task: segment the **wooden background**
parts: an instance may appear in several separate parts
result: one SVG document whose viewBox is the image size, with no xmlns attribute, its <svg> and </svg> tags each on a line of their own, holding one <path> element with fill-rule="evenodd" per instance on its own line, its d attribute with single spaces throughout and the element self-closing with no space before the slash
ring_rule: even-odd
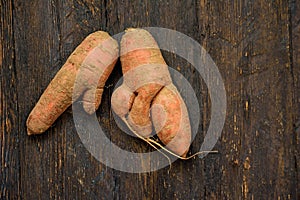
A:
<svg viewBox="0 0 300 200">
<path fill-rule="evenodd" d="M 296 0 L 287 1 L 273 0 L 225 1 L 221 0 L 151 1 L 134 0 L 130 1 L 100 0 L 1 0 L 0 55 L 0 131 L 0 199 L 174 199 L 300 199 L 300 143 L 300 65 L 300 2 Z M 29 113 L 43 91 L 72 51 L 90 33 L 98 29 L 108 31 L 111 35 L 121 32 L 126 28 L 145 26 L 164 27 L 179 31 L 195 39 L 207 50 L 218 66 L 226 87 L 228 104 L 226 121 L 221 138 L 214 148 L 221 153 L 209 155 L 203 159 L 194 159 L 187 161 L 175 161 L 170 172 L 168 167 L 151 173 L 135 174 L 121 172 L 107 167 L 92 157 L 82 144 L 76 132 L 72 118 L 72 108 L 68 109 L 44 135 L 30 137 L 26 135 L 25 121 Z M 166 62 L 176 69 L 180 65 L 180 72 L 189 80 L 197 94 L 202 116 L 197 136 L 191 148 L 191 153 L 199 150 L 209 124 L 210 114 L 210 103 L 208 91 L 202 79 L 186 61 L 164 51 Z M 141 152 L 151 150 L 148 146 L 120 131 L 113 120 L 109 102 L 113 87 L 107 87 L 104 93 L 102 105 L 97 113 L 100 123 L 112 140 L 119 146 L 135 152 Z M 121 75 L 119 62 L 106 85 L 114 85 Z"/>
</svg>

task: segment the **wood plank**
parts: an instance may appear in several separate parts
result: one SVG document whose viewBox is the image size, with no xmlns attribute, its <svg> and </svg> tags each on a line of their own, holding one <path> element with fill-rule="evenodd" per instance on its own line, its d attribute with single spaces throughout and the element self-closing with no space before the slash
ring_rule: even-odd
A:
<svg viewBox="0 0 300 200">
<path fill-rule="evenodd" d="M 19 149 L 20 141 L 20 135 L 18 131 L 19 127 L 18 118 L 18 105 L 17 98 L 18 100 L 17 87 L 18 81 L 16 75 L 17 68 L 14 62 L 15 52 L 13 32 L 13 6 L 11 1 L 0 1 L 0 20 L 1 24 L 0 31 L 0 160 L 0 199 L 20 199 L 20 161 L 19 163 L 20 155 Z"/>
<path fill-rule="evenodd" d="M 19 68 L 18 79 L 23 81 L 19 84 L 18 88 L 20 111 L 20 119 L 22 126 L 21 133 L 23 137 L 21 152 L 22 196 L 29 199 L 60 198 L 64 199 L 74 195 L 74 197 L 90 199 L 101 195 L 107 199 L 111 199 L 114 194 L 109 192 L 115 183 L 111 170 L 100 164 L 95 160 L 83 146 L 77 134 L 73 124 L 71 109 L 67 110 L 48 131 L 44 135 L 31 137 L 26 136 L 25 122 L 28 115 L 41 94 L 64 62 L 77 45 L 90 33 L 98 29 L 98 25 L 102 22 L 97 19 L 105 12 L 101 7 L 101 2 L 98 2 L 99 8 L 93 7 L 93 3 L 82 1 L 77 1 L 73 3 L 69 1 L 15 1 L 16 25 L 16 64 Z M 31 28 L 26 32 L 22 31 L 27 27 Z M 93 20 L 88 23 L 85 17 Z"/>
<path fill-rule="evenodd" d="M 293 145 L 292 127 L 292 80 L 290 72 L 288 23 L 289 25 L 288 4 L 283 1 L 255 1 L 243 1 L 219 2 L 213 1 L 200 7 L 199 19 L 205 18 L 202 31 L 206 37 L 204 41 L 205 46 L 218 65 L 225 81 L 228 103 L 227 118 L 223 133 L 221 142 L 216 148 L 221 151 L 221 156 L 216 160 L 206 159 L 206 169 L 211 169 L 206 175 L 206 197 L 220 199 L 224 198 L 233 199 L 282 199 L 295 198 L 296 194 L 295 176 L 293 152 L 289 150 Z"/>
<path fill-rule="evenodd" d="M 40 137 L 31 137 L 27 136 L 26 127 L 26 120 L 31 110 L 48 84 L 59 68 L 61 64 L 59 35 L 58 6 L 54 1 L 14 1 L 14 5 L 15 21 L 14 25 L 16 48 L 16 55 L 17 77 L 19 81 L 17 90 L 18 94 L 20 133 L 21 137 L 20 152 L 21 193 L 23 198 L 30 199 L 57 198 L 63 194 L 63 174 L 64 158 L 65 133 L 61 131 L 51 130 Z M 60 123 L 56 124 L 59 128 Z"/>
<path fill-rule="evenodd" d="M 291 21 L 290 31 L 291 37 L 291 41 L 290 56 L 292 63 L 292 71 L 291 71 L 293 78 L 294 88 L 293 103 L 293 107 L 295 112 L 294 117 L 294 126 L 295 130 L 294 141 L 295 148 L 294 149 L 296 162 L 295 163 L 295 169 L 296 173 L 295 180 L 297 189 L 297 196 L 299 200 L 300 194 L 299 190 L 300 186 L 300 171 L 299 173 L 300 165 L 300 92 L 299 94 L 300 88 L 300 9 L 299 0 L 294 0 L 296 1 L 291 1 L 290 5 Z"/>
</svg>

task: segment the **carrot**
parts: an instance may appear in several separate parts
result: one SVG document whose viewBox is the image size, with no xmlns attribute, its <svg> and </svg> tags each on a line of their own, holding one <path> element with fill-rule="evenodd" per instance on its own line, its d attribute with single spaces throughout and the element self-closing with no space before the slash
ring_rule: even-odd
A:
<svg viewBox="0 0 300 200">
<path fill-rule="evenodd" d="M 162 143 L 166 145 L 167 148 L 176 154 L 185 158 L 189 148 L 191 141 L 191 130 L 189 118 L 188 113 L 186 106 L 177 89 L 173 84 L 164 87 L 156 96 L 153 101 L 151 110 L 151 114 L 153 125 L 158 136 Z"/>
<path fill-rule="evenodd" d="M 127 29 L 121 40 L 121 58 L 122 70 L 124 77 L 123 85 L 114 92 L 111 99 L 112 107 L 115 113 L 122 117 L 126 116 L 128 124 L 140 135 L 144 137 L 150 136 L 152 129 L 152 125 L 150 117 L 150 106 L 152 101 L 155 96 L 161 89 L 164 85 L 170 83 L 171 81 L 167 67 L 156 42 L 152 36 L 146 31 L 142 29 Z"/>
<path fill-rule="evenodd" d="M 105 32 L 101 31 L 97 31 L 89 35 L 74 51 L 67 60 L 66 62 L 58 72 L 50 83 L 29 115 L 26 123 L 28 135 L 36 134 L 40 134 L 46 131 L 67 108 L 71 105 L 73 100 L 77 100 L 82 94 L 83 108 L 87 113 L 91 114 L 100 106 L 104 85 L 114 66 L 118 57 L 118 43 Z M 76 86 L 76 91 L 73 91 L 76 79 L 77 88 Z"/>
<path fill-rule="evenodd" d="M 157 142 L 150 138 L 152 131 L 152 122 L 157 133 L 162 142 L 173 152 L 177 155 L 185 157 L 190 145 L 191 137 L 191 132 L 189 119 L 186 107 L 176 88 L 173 84 L 166 64 L 163 58 L 159 48 L 155 40 L 150 33 L 142 29 L 128 29 L 122 38 L 121 43 L 121 59 L 122 69 L 124 76 L 123 84 L 118 88 L 114 92 L 111 99 L 112 108 L 115 113 L 120 116 L 134 133 L 140 137 L 144 138 L 146 142 L 160 146 Z M 151 112 L 152 121 L 150 115 L 151 103 L 154 106 Z M 161 123 L 165 120 L 165 124 Z"/>
</svg>

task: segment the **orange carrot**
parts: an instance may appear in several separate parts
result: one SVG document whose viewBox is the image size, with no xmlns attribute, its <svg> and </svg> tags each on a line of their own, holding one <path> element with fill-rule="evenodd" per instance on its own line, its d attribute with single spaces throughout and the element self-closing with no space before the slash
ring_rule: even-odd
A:
<svg viewBox="0 0 300 200">
<path fill-rule="evenodd" d="M 121 43 L 121 59 L 122 69 L 124 76 L 124 84 L 113 94 L 111 102 L 112 102 L 112 107 L 116 114 L 121 114 L 123 118 L 126 114 L 127 121 L 133 129 L 143 137 L 149 137 L 152 131 L 152 126 L 150 118 L 150 106 L 152 101 L 155 96 L 161 89 L 164 85 L 170 83 L 171 81 L 167 67 L 156 42 L 152 36 L 146 31 L 142 29 L 128 29 L 122 38 Z M 122 99 L 128 101 L 123 103 L 122 104 Z"/>
<path fill-rule="evenodd" d="M 172 83 L 162 89 L 153 100 L 151 111 L 152 122 L 156 132 L 161 141 L 165 144 L 167 148 L 176 154 L 185 158 L 189 148 L 191 141 L 191 130 L 189 118 L 188 113 L 186 106 L 177 89 Z"/>
<path fill-rule="evenodd" d="M 114 66 L 118 57 L 119 52 L 117 43 L 114 39 L 110 37 L 108 33 L 102 31 L 98 31 L 91 34 L 76 48 L 50 83 L 31 112 L 27 120 L 27 129 L 28 135 L 36 134 L 40 134 L 46 131 L 54 122 L 72 103 L 72 94 L 75 101 L 77 99 L 83 94 L 82 100 L 85 111 L 91 114 L 99 107 L 104 85 Z M 74 90 L 75 80 L 78 86 L 75 92 Z"/>
<path fill-rule="evenodd" d="M 152 121 L 156 131 L 158 136 L 165 145 L 169 149 L 177 155 L 185 157 L 190 145 L 191 137 L 191 131 L 188 113 L 185 105 L 179 93 L 173 84 L 166 64 L 163 58 L 159 48 L 155 40 L 150 33 L 142 29 L 128 29 L 122 38 L 121 43 L 121 57 L 122 69 L 124 76 L 124 80 L 122 85 L 114 91 L 111 101 L 114 112 L 122 118 L 132 131 L 133 130 L 140 138 L 142 137 L 146 141 L 158 145 L 150 137 L 152 131 Z M 152 119 L 151 123 L 150 110 L 151 104 L 154 106 L 151 112 Z"/>
</svg>

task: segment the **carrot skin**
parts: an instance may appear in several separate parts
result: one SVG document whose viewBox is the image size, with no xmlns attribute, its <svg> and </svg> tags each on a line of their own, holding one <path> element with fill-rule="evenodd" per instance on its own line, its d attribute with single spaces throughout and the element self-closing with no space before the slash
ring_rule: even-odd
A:
<svg viewBox="0 0 300 200">
<path fill-rule="evenodd" d="M 36 134 L 40 134 L 46 131 L 55 121 L 72 103 L 72 101 L 78 99 L 81 95 L 87 91 L 94 90 L 94 95 L 88 94 L 84 102 L 86 111 L 90 112 L 94 111 L 87 105 L 90 103 L 94 103 L 93 107 L 99 106 L 99 96 L 101 96 L 103 90 L 96 93 L 96 88 L 103 88 L 105 82 L 113 68 L 118 57 L 118 43 L 110 37 L 106 32 L 98 31 L 91 34 L 77 47 L 67 60 L 66 62 L 58 72 L 48 86 L 31 112 L 26 122 L 28 135 Z M 74 92 L 75 79 L 78 85 L 78 86 Z M 95 57 L 103 63 L 93 61 Z M 104 49 L 110 53 L 103 53 Z M 84 74 L 84 72 L 92 71 L 89 73 Z M 91 74 L 97 74 L 93 76 L 88 76 Z M 80 70 L 79 78 L 77 76 Z M 95 100 L 95 95 L 98 98 Z M 105 77 L 102 77 L 103 73 Z M 99 81 L 100 74 L 101 76 Z"/>
<path fill-rule="evenodd" d="M 122 38 L 120 56 L 124 78 L 124 83 L 130 92 L 136 95 L 128 113 L 123 113 L 125 109 L 121 105 L 119 108 L 117 102 L 121 99 L 112 98 L 112 103 L 115 113 L 121 113 L 127 116 L 127 122 L 138 134 L 144 137 L 150 136 L 152 129 L 152 125 L 150 117 L 150 106 L 153 99 L 160 89 L 171 81 L 167 68 L 167 66 L 162 56 L 159 48 L 156 42 L 149 32 L 142 29 L 128 29 Z M 159 68 L 159 71 L 154 70 Z M 143 81 L 148 79 L 148 82 Z"/>
<path fill-rule="evenodd" d="M 170 150 L 180 156 L 185 157 L 189 149 L 191 141 L 191 130 L 189 118 L 188 113 L 186 106 L 177 89 L 172 83 L 162 89 L 153 100 L 151 111 L 152 122 L 156 132 L 159 138 L 166 146 Z"/>
<path fill-rule="evenodd" d="M 168 149 L 180 156 L 185 157 L 189 148 L 191 140 L 191 130 L 189 118 L 186 106 L 175 86 L 173 84 L 166 64 L 163 58 L 159 48 L 154 38 L 146 31 L 142 29 L 128 29 L 122 38 L 121 43 L 121 60 L 124 79 L 123 84 L 113 92 L 111 101 L 114 112 L 122 118 L 129 125 L 131 129 L 139 135 L 148 139 L 152 132 L 152 124 L 158 136 Z"/>
</svg>

